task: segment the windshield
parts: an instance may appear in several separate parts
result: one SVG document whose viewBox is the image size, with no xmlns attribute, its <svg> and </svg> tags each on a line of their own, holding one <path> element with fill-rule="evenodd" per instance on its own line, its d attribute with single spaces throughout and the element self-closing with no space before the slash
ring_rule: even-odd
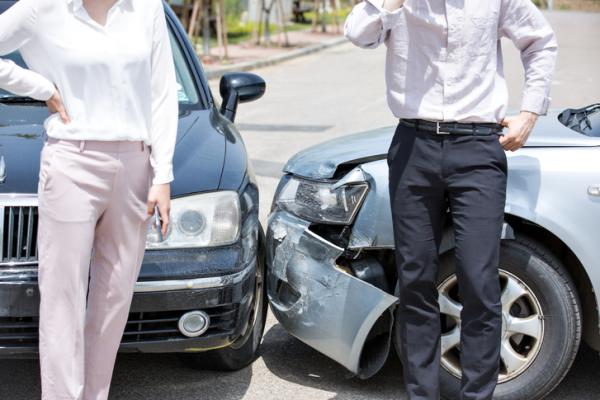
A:
<svg viewBox="0 0 600 400">
<path fill-rule="evenodd" d="M 171 31 L 170 33 L 171 46 L 173 50 L 173 55 L 176 71 L 178 90 L 179 105 L 188 106 L 198 105 L 200 98 L 199 93 L 184 54 L 178 42 Z M 11 60 L 21 67 L 27 67 L 21 56 L 17 51 L 1 58 Z M 19 97 L 4 90 L 0 89 L 0 98 Z"/>
</svg>

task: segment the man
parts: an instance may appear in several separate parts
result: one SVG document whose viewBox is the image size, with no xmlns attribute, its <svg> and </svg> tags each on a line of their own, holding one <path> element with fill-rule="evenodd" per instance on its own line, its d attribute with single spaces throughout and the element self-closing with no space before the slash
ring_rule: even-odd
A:
<svg viewBox="0 0 600 400">
<path fill-rule="evenodd" d="M 382 43 L 387 45 L 386 76 L 388 106 L 400 121 L 388 152 L 389 182 L 400 288 L 399 321 L 405 384 L 411 400 L 439 399 L 440 345 L 440 321 L 436 285 L 438 266 L 438 252 L 445 215 L 448 208 L 454 231 L 456 270 L 463 309 L 461 315 L 461 356 L 462 378 L 459 397 L 464 400 L 492 398 L 498 377 L 502 323 L 498 269 L 499 249 L 506 192 L 507 159 L 504 150 L 516 151 L 525 143 L 539 115 L 544 115 L 548 108 L 550 83 L 556 60 L 557 46 L 552 29 L 530 0 L 368 0 L 356 5 L 346 21 L 345 34 L 356 46 L 373 49 Z M 509 37 L 520 51 L 525 71 L 525 83 L 519 116 L 505 119 L 508 94 L 502 68 L 501 37 Z M 508 134 L 502 135 L 502 127 L 508 128 Z"/>
</svg>

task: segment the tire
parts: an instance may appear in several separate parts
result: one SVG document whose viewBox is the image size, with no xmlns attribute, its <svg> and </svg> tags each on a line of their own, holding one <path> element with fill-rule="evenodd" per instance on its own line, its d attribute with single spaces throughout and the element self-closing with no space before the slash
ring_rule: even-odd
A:
<svg viewBox="0 0 600 400">
<path fill-rule="evenodd" d="M 197 353 L 191 353 L 179 354 L 182 361 L 189 367 L 196 369 L 222 371 L 236 371 L 246 367 L 255 361 L 259 354 L 259 350 L 266 323 L 268 303 L 265 287 L 265 277 L 266 270 L 264 245 L 265 243 L 263 230 L 259 229 L 259 238 L 257 260 L 257 272 L 256 276 L 257 284 L 255 291 L 256 300 L 253 309 L 250 314 L 249 321 L 253 322 L 242 336 L 229 346 L 224 348 Z"/>
<path fill-rule="evenodd" d="M 532 336 L 513 334 L 510 342 L 513 349 L 517 348 L 527 362 L 521 364 L 519 369 L 508 370 L 504 361 L 504 352 L 500 378 L 493 397 L 497 400 L 539 400 L 549 394 L 562 380 L 569 370 L 577 353 L 581 339 L 581 310 L 575 287 L 562 263 L 544 246 L 529 237 L 518 235 L 515 240 L 503 240 L 501 247 L 499 264 L 503 293 L 508 291 L 508 283 L 519 282 L 519 287 L 528 293 L 511 302 L 509 317 L 524 318 L 537 315 L 542 318 L 531 318 L 539 324 L 540 329 L 534 331 L 540 340 L 534 340 Z M 455 365 L 452 361 L 453 353 L 449 351 L 443 355 L 440 377 L 440 390 L 445 399 L 459 399 L 460 379 L 455 368 L 459 364 L 458 357 Z M 443 294 L 448 287 L 448 283 L 455 281 L 454 254 L 451 250 L 441 256 L 438 287 Z M 442 332 L 448 334 L 454 329 L 449 317 L 442 315 Z M 394 344 L 399 355 L 399 345 L 398 329 L 395 329 Z M 457 300 L 455 291 L 447 294 Z M 503 311 L 508 303 L 503 301 Z M 459 353 L 458 347 L 454 349 L 455 353 Z M 507 341 L 503 334 L 503 344 Z"/>
</svg>

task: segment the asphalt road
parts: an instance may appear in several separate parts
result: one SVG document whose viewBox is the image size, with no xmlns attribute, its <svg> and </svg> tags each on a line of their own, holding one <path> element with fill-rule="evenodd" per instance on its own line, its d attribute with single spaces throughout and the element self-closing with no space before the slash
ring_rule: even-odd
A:
<svg viewBox="0 0 600 400">
<path fill-rule="evenodd" d="M 384 97 L 383 66 L 384 49 L 370 51 L 356 49 L 347 44 L 308 57 L 256 71 L 268 81 L 268 93 L 258 102 L 240 106 L 237 122 L 242 132 L 258 176 L 261 192 L 261 217 L 264 221 L 282 166 L 289 157 L 300 149 L 332 137 L 395 123 L 387 108 Z M 183 366 L 175 355 L 121 355 L 118 359 L 110 399 L 179 400 L 281 400 L 371 400 L 406 399 L 403 389 L 400 365 L 393 357 L 377 376 L 367 381 L 349 378 L 343 368 L 288 335 L 270 316 L 266 330 L 260 358 L 250 367 L 235 373 L 220 373 L 192 370 Z M 561 48 L 558 67 L 552 90 L 553 108 L 576 107 L 600 101 L 600 40 L 600 14 L 557 13 L 547 15 L 557 32 Z M 548 399 L 554 400 L 591 400 L 600 398 L 600 358 L 597 353 L 583 346 L 572 370 L 560 386 Z M 0 360 L 0 400 L 27 400 L 39 398 L 39 368 L 36 360 Z M 505 67 L 511 95 L 511 107 L 517 109 L 519 104 L 522 73 L 517 53 L 506 43 Z"/>
</svg>

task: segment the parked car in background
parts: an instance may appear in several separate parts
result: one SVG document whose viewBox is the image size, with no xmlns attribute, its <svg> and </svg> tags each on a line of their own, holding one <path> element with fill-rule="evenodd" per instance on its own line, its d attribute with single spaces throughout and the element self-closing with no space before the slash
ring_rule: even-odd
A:
<svg viewBox="0 0 600 400">
<path fill-rule="evenodd" d="M 161 240 L 156 230 L 149 229 L 146 251 L 121 346 L 121 351 L 140 352 L 185 352 L 182 358 L 192 366 L 231 370 L 242 368 L 255 359 L 264 329 L 267 307 L 264 289 L 264 236 L 258 221 L 258 191 L 242 139 L 233 123 L 238 103 L 259 99 L 265 91 L 265 82 L 256 75 L 239 73 L 223 76 L 220 87 L 224 105 L 218 110 L 192 46 L 174 14 L 166 6 L 166 11 L 179 87 L 179 128 L 175 153 L 170 232 Z M 0 91 L 0 356 L 20 357 L 37 352 L 39 294 L 37 284 L 37 193 L 40 151 L 44 141 L 43 121 L 49 114 L 44 103 Z M 0 0 L 0 14 L 16 2 Z M 9 57 L 23 66 L 23 61 L 17 52 Z"/>
<path fill-rule="evenodd" d="M 267 291 L 273 313 L 288 332 L 334 360 L 361 378 L 371 377 L 381 368 L 393 346 L 398 349 L 398 333 L 395 309 L 398 299 L 397 277 L 388 186 L 387 151 L 395 129 L 391 127 L 335 139 L 302 151 L 288 161 L 274 198 L 267 234 Z M 501 345 L 501 368 L 495 399 L 530 400 L 542 398 L 555 388 L 569 370 L 583 338 L 592 349 L 600 350 L 599 304 L 600 282 L 600 103 L 577 110 L 571 109 L 541 117 L 525 148 L 508 155 L 508 189 L 499 266 L 502 291 L 503 334 Z M 452 221 L 447 218 L 440 254 L 441 262 L 438 283 L 442 328 L 441 391 L 446 398 L 457 398 L 461 375 L 460 352 L 461 305 L 454 266 Z"/>
</svg>

